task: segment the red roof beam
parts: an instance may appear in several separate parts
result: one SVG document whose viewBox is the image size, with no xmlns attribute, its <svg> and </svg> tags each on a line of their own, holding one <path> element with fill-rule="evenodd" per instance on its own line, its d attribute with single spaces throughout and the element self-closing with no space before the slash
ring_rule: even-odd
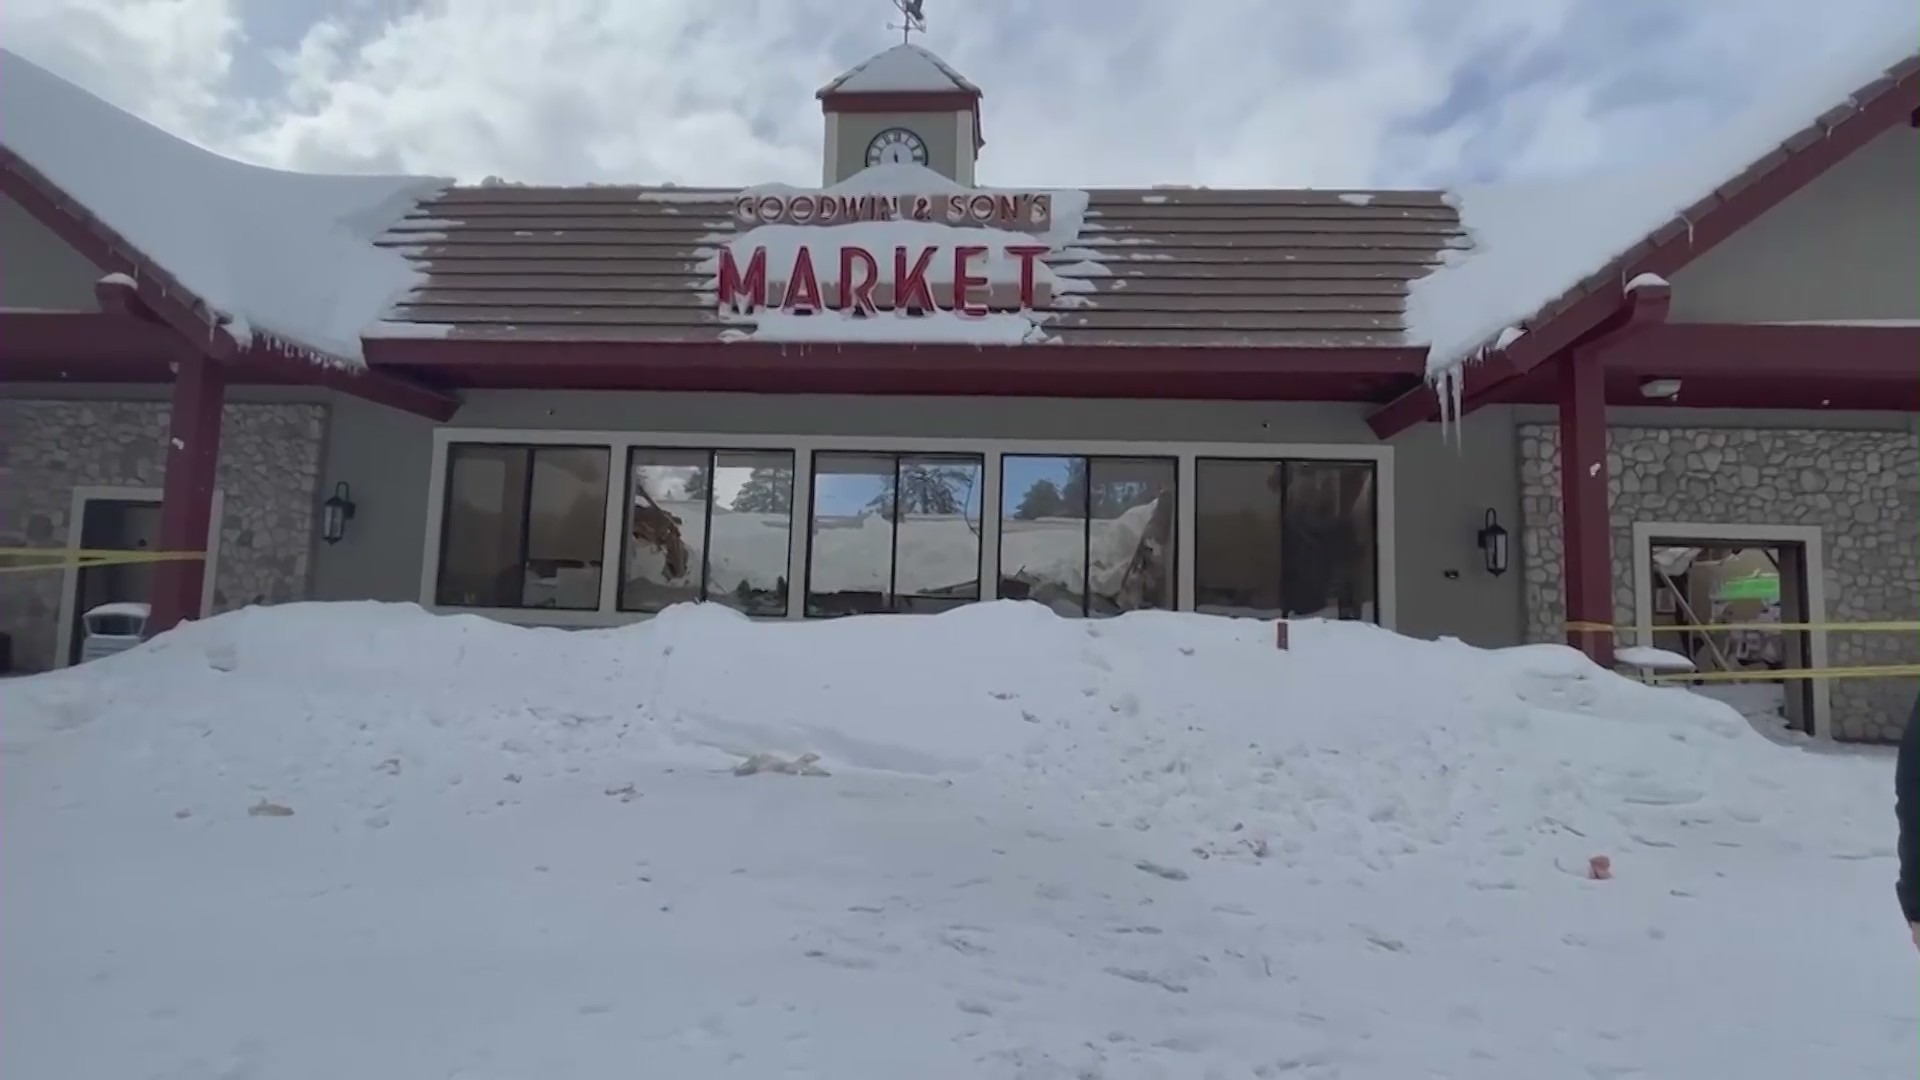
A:
<svg viewBox="0 0 1920 1080">
<path fill-rule="evenodd" d="M 378 404 L 442 422 L 451 418 L 460 406 L 457 397 L 395 374 L 315 363 L 256 340 L 244 349 L 222 330 L 210 330 L 204 343 L 196 333 L 191 339 L 157 310 L 150 299 L 125 282 L 98 282 L 94 290 L 102 310 L 116 316 L 142 319 L 155 325 L 172 327 L 173 350 L 193 350 L 204 344 L 202 353 L 229 368 L 228 378 L 254 373 L 269 381 L 314 385 L 339 391 Z M 157 302 L 176 305 L 173 315 L 177 321 L 188 317 L 183 307 L 163 296 Z"/>
</svg>

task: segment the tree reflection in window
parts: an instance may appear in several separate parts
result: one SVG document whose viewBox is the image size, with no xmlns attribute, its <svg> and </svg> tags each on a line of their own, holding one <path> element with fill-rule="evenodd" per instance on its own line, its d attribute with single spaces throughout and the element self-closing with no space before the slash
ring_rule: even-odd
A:
<svg viewBox="0 0 1920 1080">
<path fill-rule="evenodd" d="M 980 598 L 980 525 L 982 459 L 978 456 L 826 452 L 815 454 L 807 613 L 818 617 L 862 613 L 939 611 Z"/>
<path fill-rule="evenodd" d="M 1173 541 L 1176 507 L 1177 466 L 1171 458 L 1008 455 L 1002 459 L 1002 500 L 1000 552 L 1000 596 L 1041 602 L 1062 615 L 1110 615 L 1140 609 L 1170 609 L 1175 606 Z"/>
<path fill-rule="evenodd" d="M 674 603 L 704 600 L 724 604 L 753 616 L 783 616 L 787 609 L 787 576 L 791 539 L 792 454 L 786 451 L 713 451 L 702 449 L 636 448 L 630 456 L 628 513 L 620 606 L 627 611 L 656 612 Z"/>
</svg>

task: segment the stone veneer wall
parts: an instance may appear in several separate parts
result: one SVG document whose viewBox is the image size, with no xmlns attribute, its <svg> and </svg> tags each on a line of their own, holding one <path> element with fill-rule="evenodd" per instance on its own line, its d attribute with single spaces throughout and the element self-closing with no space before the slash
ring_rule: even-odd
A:
<svg viewBox="0 0 1920 1080">
<path fill-rule="evenodd" d="M 215 569 L 214 608 L 218 611 L 307 597 L 325 422 L 323 404 L 228 404 L 223 411 L 218 483 L 224 501 Z M 81 486 L 161 487 L 170 408 L 163 402 L 0 399 L 0 546 L 67 547 L 73 490 Z M 63 576 L 58 570 L 0 574 L 0 630 L 11 635 L 15 671 L 43 670 L 54 665 Z"/>
<path fill-rule="evenodd" d="M 1613 426 L 1607 438 L 1615 624 L 1635 622 L 1631 526 L 1638 521 L 1819 526 L 1822 533 L 1828 622 L 1914 620 L 1920 603 L 1920 439 L 1908 432 L 1798 429 L 1705 429 Z M 1518 428 L 1522 491 L 1522 543 L 1528 638 L 1533 641 L 1563 641 L 1564 615 L 1558 429 L 1556 424 L 1521 424 Z M 1832 679 L 1829 697 L 1835 737 L 1863 741 L 1897 741 L 1920 684 L 1914 678 Z M 1920 637 L 1910 633 L 1835 633 L 1828 633 L 1829 663 L 1836 667 L 1920 662 Z"/>
</svg>

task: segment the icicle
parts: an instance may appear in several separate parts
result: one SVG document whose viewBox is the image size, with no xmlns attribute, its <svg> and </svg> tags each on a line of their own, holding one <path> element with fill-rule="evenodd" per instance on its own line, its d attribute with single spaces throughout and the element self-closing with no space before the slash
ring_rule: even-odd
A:
<svg viewBox="0 0 1920 1080">
<path fill-rule="evenodd" d="M 1455 367 L 1450 374 L 1450 389 L 1452 400 L 1452 412 L 1454 419 L 1454 434 L 1456 454 L 1463 454 L 1464 441 L 1461 423 L 1463 404 L 1464 378 L 1464 367 Z"/>
</svg>

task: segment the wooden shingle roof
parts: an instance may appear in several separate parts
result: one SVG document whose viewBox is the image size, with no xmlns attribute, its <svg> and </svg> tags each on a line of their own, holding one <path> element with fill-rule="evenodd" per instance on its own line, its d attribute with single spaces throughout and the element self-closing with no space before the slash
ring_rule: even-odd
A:
<svg viewBox="0 0 1920 1080">
<path fill-rule="evenodd" d="M 1375 347 L 1401 345 L 1408 282 L 1431 271 L 1444 249 L 1465 245 L 1457 215 L 1439 191 L 1169 190 L 1093 190 L 1077 243 L 1046 258 L 1056 275 L 1087 278 L 1092 290 L 1056 295 L 1042 327 L 1055 341 L 1079 345 Z M 446 336 L 533 341 L 713 342 L 739 324 L 721 321 L 715 296 L 714 255 L 733 234 L 734 189 L 488 186 L 453 188 L 426 202 L 379 241 L 408 255 L 427 277 L 388 317 L 390 322 L 442 326 Z"/>
</svg>

